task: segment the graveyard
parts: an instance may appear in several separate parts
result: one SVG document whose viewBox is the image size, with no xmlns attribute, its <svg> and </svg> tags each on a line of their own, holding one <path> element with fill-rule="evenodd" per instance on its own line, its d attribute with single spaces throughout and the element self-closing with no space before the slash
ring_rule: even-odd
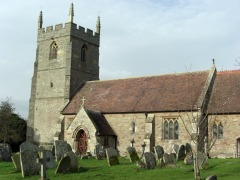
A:
<svg viewBox="0 0 240 180">
<path fill-rule="evenodd" d="M 16 179 L 80 179 L 167 179 L 194 179 L 194 170 L 191 147 L 188 144 L 179 146 L 177 145 L 173 146 L 173 152 L 169 154 L 165 152 L 163 148 L 159 145 L 156 145 L 153 152 L 144 152 L 139 156 L 134 147 L 127 147 L 128 156 L 124 157 L 120 157 L 115 149 L 111 148 L 104 149 L 101 145 L 97 144 L 95 154 L 86 153 L 83 157 L 73 152 L 66 141 L 57 140 L 52 150 L 47 150 L 40 146 L 39 147 L 29 142 L 22 143 L 20 147 L 20 152 L 13 154 L 7 145 L 5 149 L 1 147 L 0 160 L 0 180 L 9 179 L 13 180 Z M 200 153 L 199 162 L 201 178 L 210 180 L 214 179 L 213 176 L 217 175 L 217 179 L 239 179 L 240 175 L 239 165 L 240 163 L 240 158 L 231 158 L 221 159 L 215 158 L 211 159 L 206 157 L 204 153 Z M 8 158 L 11 154 L 11 160 Z"/>
<path fill-rule="evenodd" d="M 79 166 L 79 171 L 74 173 L 59 174 L 55 174 L 56 168 L 52 169 L 47 169 L 47 177 L 52 180 L 66 179 L 131 179 L 185 179 L 183 180 L 190 179 L 188 180 L 194 179 L 193 174 L 193 165 L 184 165 L 183 161 L 179 161 L 175 166 L 159 167 L 154 168 L 156 169 L 139 169 L 136 165 L 136 163 L 132 163 L 129 159 L 125 158 L 119 158 L 119 164 L 109 167 L 106 159 L 101 160 L 97 160 L 94 158 L 84 159 L 78 158 Z M 227 179 L 236 180 L 240 178 L 240 173 L 239 169 L 240 159 L 209 159 L 209 167 L 205 170 L 201 170 L 201 174 L 204 179 L 210 175 L 214 174 L 218 174 L 218 179 L 222 180 Z M 21 179 L 26 179 L 33 180 L 40 179 L 40 175 L 36 175 L 25 178 L 22 178 L 21 173 L 15 170 L 12 162 L 0 162 L 0 179 L 5 180 L 12 179 L 10 180 Z"/>
</svg>

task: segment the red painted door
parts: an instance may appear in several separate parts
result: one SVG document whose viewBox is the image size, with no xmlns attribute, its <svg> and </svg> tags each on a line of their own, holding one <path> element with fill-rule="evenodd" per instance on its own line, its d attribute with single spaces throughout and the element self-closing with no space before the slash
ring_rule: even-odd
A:
<svg viewBox="0 0 240 180">
<path fill-rule="evenodd" d="M 86 155 L 87 149 L 87 138 L 86 134 L 84 130 L 80 130 L 78 133 L 78 150 L 81 156 L 82 155 Z"/>
</svg>

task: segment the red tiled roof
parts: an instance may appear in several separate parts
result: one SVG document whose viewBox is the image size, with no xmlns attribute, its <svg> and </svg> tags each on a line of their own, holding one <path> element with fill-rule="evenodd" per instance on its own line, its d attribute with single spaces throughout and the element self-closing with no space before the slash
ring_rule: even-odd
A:
<svg viewBox="0 0 240 180">
<path fill-rule="evenodd" d="M 142 112 L 150 112 L 173 111 L 190 110 L 193 106 L 197 104 L 197 101 L 201 93 L 208 76 L 209 71 L 202 71 L 200 72 L 178 74 L 174 74 L 157 76 L 122 79 L 103 81 L 89 81 L 82 85 L 61 113 L 66 114 L 76 114 L 80 109 L 83 96 L 86 100 L 84 106 L 87 109 L 104 113 L 119 113 Z"/>
<path fill-rule="evenodd" d="M 215 81 L 211 98 L 209 106 L 209 112 L 212 113 L 240 113 L 240 70 L 232 70 L 230 71 L 222 71 L 217 73 L 217 76 Z"/>
</svg>

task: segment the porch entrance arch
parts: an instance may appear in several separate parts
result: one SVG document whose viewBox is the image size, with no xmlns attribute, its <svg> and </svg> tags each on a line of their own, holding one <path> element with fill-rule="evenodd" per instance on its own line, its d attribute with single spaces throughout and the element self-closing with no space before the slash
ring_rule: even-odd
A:
<svg viewBox="0 0 240 180">
<path fill-rule="evenodd" d="M 87 143 L 88 139 L 86 133 L 83 129 L 82 129 L 78 131 L 77 136 L 77 149 L 80 155 L 86 155 L 87 150 L 88 142 Z"/>
</svg>

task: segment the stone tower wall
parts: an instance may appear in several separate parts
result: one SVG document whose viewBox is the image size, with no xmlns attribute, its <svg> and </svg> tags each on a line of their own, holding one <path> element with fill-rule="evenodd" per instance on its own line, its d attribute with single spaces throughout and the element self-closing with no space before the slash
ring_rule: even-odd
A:
<svg viewBox="0 0 240 180">
<path fill-rule="evenodd" d="M 90 80 L 99 80 L 99 44 L 100 36 L 87 28 L 86 32 L 85 29 L 81 27 L 77 28 L 77 25 L 73 23 L 67 23 L 64 25 L 62 24 L 56 25 L 54 29 L 53 26 L 48 27 L 45 29 L 43 28 L 38 30 L 38 41 L 37 39 L 38 46 L 36 58 L 34 74 L 32 80 L 32 86 L 29 111 L 28 134 L 28 140 L 32 140 L 37 143 L 44 144 L 52 144 L 54 135 L 56 132 L 61 110 L 68 101 L 70 97 L 76 90 L 82 82 Z M 58 48 L 57 59 L 49 59 L 51 43 L 57 42 Z M 85 44 L 87 47 L 86 62 L 81 62 L 81 47 Z"/>
</svg>

